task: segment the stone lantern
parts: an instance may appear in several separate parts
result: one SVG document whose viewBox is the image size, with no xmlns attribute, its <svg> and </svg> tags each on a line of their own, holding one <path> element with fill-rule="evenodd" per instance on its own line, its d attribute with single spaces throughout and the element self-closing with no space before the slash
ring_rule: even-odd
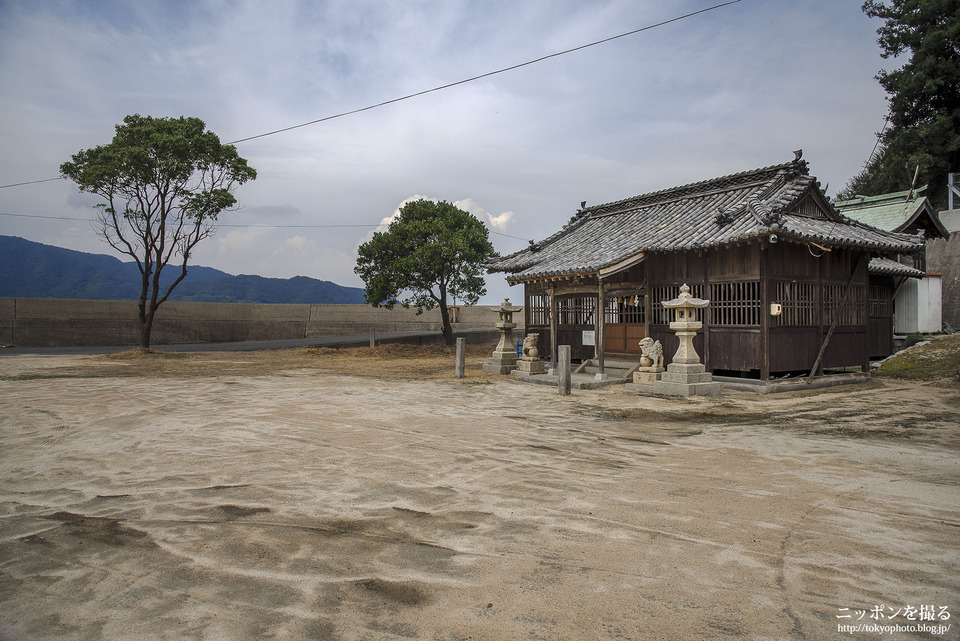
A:
<svg viewBox="0 0 960 641">
<path fill-rule="evenodd" d="M 672 361 L 661 376 L 661 380 L 655 382 L 653 392 L 683 396 L 700 395 L 718 396 L 721 390 L 721 384 L 712 381 L 712 375 L 706 371 L 695 350 L 693 342 L 698 330 L 702 328 L 702 323 L 696 320 L 696 310 L 706 308 L 710 302 L 691 296 L 689 285 L 683 284 L 679 298 L 661 302 L 665 308 L 676 310 L 676 320 L 670 323 L 670 328 L 674 330 L 679 340 L 679 345 Z"/>
<path fill-rule="evenodd" d="M 516 326 L 512 318 L 513 313 L 521 311 L 522 307 L 512 306 L 506 297 L 499 307 L 490 308 L 492 312 L 498 313 L 499 317 L 494 326 L 500 331 L 500 340 L 488 362 L 482 366 L 483 371 L 490 373 L 508 374 L 515 368 L 517 360 L 516 349 L 512 341 L 512 331 Z"/>
</svg>

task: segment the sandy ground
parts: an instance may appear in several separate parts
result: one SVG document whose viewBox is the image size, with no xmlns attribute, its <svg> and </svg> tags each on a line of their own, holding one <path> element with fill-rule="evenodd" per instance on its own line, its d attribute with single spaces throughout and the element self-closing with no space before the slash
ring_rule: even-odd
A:
<svg viewBox="0 0 960 641">
<path fill-rule="evenodd" d="M 659 399 L 610 388 L 559 397 L 554 389 L 481 373 L 482 351 L 472 350 L 466 379 L 454 379 L 452 354 L 403 356 L 385 348 L 375 353 L 316 350 L 244 354 L 194 354 L 146 358 L 0 356 L 0 639 L 437 639 L 959 639 L 960 603 L 960 386 L 884 379 L 857 386 L 774 396 L 729 394 L 720 399 Z M 837 626 L 858 624 L 948 626 L 945 632 L 847 633 Z M 906 607 L 935 606 L 936 621 L 908 621 Z"/>
</svg>

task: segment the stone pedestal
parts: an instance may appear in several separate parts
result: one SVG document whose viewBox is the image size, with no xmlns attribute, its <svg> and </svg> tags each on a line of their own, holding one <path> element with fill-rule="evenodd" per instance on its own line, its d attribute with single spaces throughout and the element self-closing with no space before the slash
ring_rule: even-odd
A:
<svg viewBox="0 0 960 641">
<path fill-rule="evenodd" d="M 529 374 L 546 374 L 546 368 L 544 364 L 541 360 L 528 360 L 520 358 L 517 362 L 517 371 Z"/>
<path fill-rule="evenodd" d="M 636 385 L 652 385 L 660 379 L 662 371 L 640 371 L 635 371 L 633 375 L 633 383 Z"/>
<path fill-rule="evenodd" d="M 512 323 L 496 323 L 496 327 L 501 331 L 501 338 L 490 359 L 482 367 L 482 371 L 490 373 L 494 373 L 503 375 L 508 374 L 516 367 L 517 361 L 516 348 L 513 346 L 511 336 L 512 330 L 516 325 Z"/>
<path fill-rule="evenodd" d="M 656 393 L 687 397 L 695 395 L 720 396 L 722 389 L 722 384 L 712 381 L 712 374 L 705 371 L 705 367 L 699 363 L 693 364 L 671 363 L 658 381 L 654 382 L 652 391 Z"/>
</svg>

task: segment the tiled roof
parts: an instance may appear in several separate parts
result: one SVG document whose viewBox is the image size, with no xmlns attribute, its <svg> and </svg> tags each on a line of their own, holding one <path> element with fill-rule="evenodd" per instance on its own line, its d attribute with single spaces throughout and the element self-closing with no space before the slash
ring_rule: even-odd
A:
<svg viewBox="0 0 960 641">
<path fill-rule="evenodd" d="M 581 210 L 564 229 L 522 251 L 496 259 L 488 265 L 490 271 L 507 272 L 511 281 L 597 272 L 642 253 L 693 250 L 767 238 L 774 234 L 780 239 L 836 247 L 858 247 L 872 251 L 910 253 L 922 249 L 924 243 L 918 237 L 881 231 L 840 217 L 821 194 L 816 180 L 807 174 L 806 162 L 799 159 L 790 162 L 642 195 Z M 822 207 L 814 214 L 822 217 L 800 215 L 800 203 L 810 194 Z"/>
<path fill-rule="evenodd" d="M 927 274 L 920 270 L 888 258 L 876 257 L 871 259 L 868 265 L 868 269 L 871 274 L 907 277 L 918 278 L 922 278 Z"/>
<path fill-rule="evenodd" d="M 887 231 L 903 231 L 925 213 L 928 220 L 920 221 L 931 227 L 928 237 L 949 237 L 949 233 L 940 221 L 928 199 L 923 194 L 925 187 L 914 190 L 904 191 L 876 196 L 860 196 L 847 200 L 834 202 L 834 206 L 843 215 L 874 227 Z"/>
</svg>

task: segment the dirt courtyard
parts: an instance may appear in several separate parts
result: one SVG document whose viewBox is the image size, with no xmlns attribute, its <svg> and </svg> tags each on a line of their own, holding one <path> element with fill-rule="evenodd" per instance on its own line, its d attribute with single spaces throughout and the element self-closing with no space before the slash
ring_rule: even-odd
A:
<svg viewBox="0 0 960 641">
<path fill-rule="evenodd" d="M 646 397 L 615 387 L 558 396 L 555 389 L 480 372 L 488 351 L 471 348 L 465 379 L 455 379 L 452 352 L 384 346 L 375 350 L 293 350 L 278 352 L 175 354 L 148 357 L 0 356 L 0 640 L 101 639 L 543 640 L 674 639 L 960 639 L 960 385 L 876 377 L 866 384 L 767 396 L 731 392 L 718 399 Z M 921 631 L 846 631 L 845 625 L 920 626 Z"/>
</svg>

